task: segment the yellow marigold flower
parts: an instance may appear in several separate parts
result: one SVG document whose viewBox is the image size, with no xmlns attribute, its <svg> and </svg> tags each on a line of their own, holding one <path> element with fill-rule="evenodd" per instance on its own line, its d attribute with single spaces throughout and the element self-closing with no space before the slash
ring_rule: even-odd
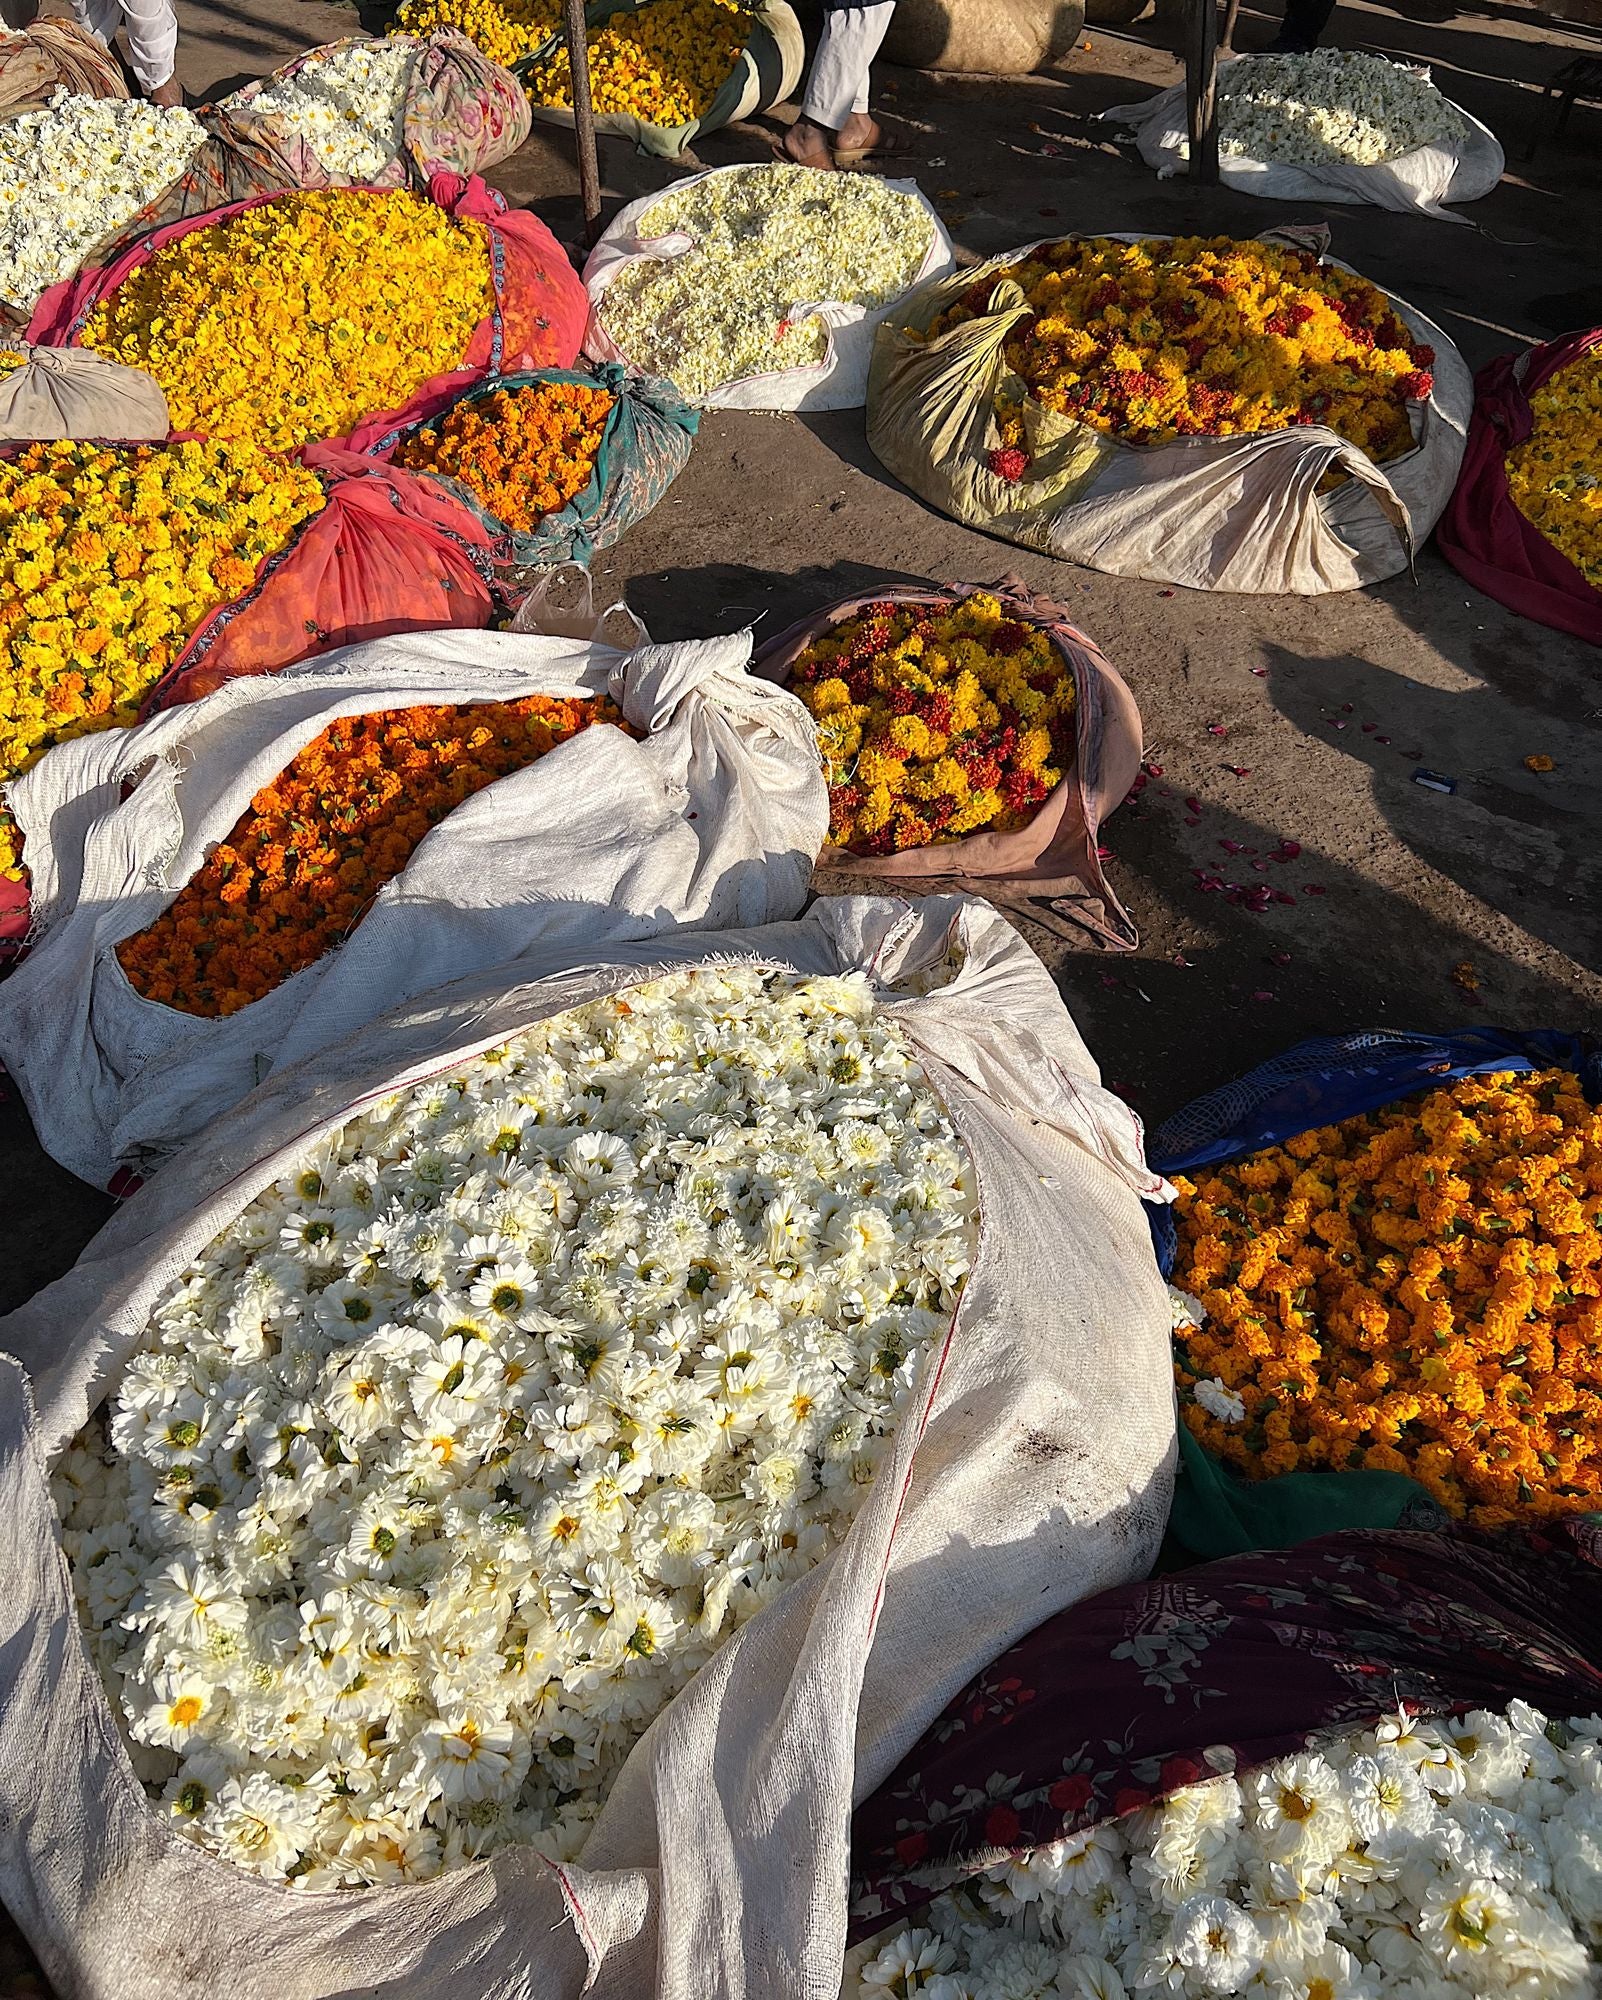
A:
<svg viewBox="0 0 1602 2000">
<path fill-rule="evenodd" d="M 1557 371 L 1529 398 L 1534 421 L 1531 437 L 1508 453 L 1505 463 L 1509 491 L 1518 509 L 1594 586 L 1602 587 L 1602 351 L 1594 346 Z M 1555 768 L 1550 757 L 1536 754 L 1523 760 L 1531 771 L 1545 772 Z"/>
<path fill-rule="evenodd" d="M 666 129 L 684 125 L 706 114 L 750 38 L 753 15 L 739 0 L 651 0 L 633 12 L 622 12 L 587 30 L 587 46 L 592 101 L 597 112 L 626 114 Z M 560 46 L 528 73 L 527 88 L 531 100 L 540 105 L 572 107 L 572 80 L 565 46 Z"/>
</svg>

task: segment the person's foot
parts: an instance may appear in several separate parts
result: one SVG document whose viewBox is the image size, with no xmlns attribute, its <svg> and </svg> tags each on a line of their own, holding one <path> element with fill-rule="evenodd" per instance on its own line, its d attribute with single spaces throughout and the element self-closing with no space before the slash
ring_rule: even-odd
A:
<svg viewBox="0 0 1602 2000">
<path fill-rule="evenodd" d="M 835 165 L 833 146 L 835 135 L 805 116 L 794 121 L 779 144 L 783 157 L 796 164 L 820 170 L 832 170 Z"/>
<path fill-rule="evenodd" d="M 148 92 L 149 101 L 155 106 L 173 109 L 184 108 L 184 92 L 175 74 L 164 83 Z"/>
<path fill-rule="evenodd" d="M 876 120 L 866 113 L 853 113 L 836 136 L 836 151 L 840 153 L 868 153 L 879 149 L 884 141 L 884 135 Z"/>
</svg>

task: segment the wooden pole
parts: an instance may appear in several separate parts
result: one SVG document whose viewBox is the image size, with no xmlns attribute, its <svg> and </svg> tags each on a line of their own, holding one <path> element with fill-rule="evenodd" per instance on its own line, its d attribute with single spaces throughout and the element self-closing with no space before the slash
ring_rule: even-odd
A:
<svg viewBox="0 0 1602 2000">
<path fill-rule="evenodd" d="M 1241 0 L 1227 0 L 1223 25 L 1219 38 L 1219 47 L 1221 55 L 1233 53 L 1233 38 L 1239 15 Z"/>
<path fill-rule="evenodd" d="M 1218 44 L 1217 0 L 1190 0 L 1186 61 L 1187 112 L 1190 154 L 1189 175 L 1195 183 L 1215 186 L 1219 180 L 1218 137 L 1216 123 L 1216 87 Z"/>
<path fill-rule="evenodd" d="M 589 74 L 584 0 L 564 0 L 563 26 L 570 67 L 580 183 L 584 222 L 584 246 L 592 247 L 600 232 L 601 198 L 593 108 Z"/>
</svg>

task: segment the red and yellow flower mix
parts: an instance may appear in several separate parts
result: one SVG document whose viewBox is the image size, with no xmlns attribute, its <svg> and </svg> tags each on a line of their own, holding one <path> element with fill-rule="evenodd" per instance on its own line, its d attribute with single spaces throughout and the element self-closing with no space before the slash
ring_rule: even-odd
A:
<svg viewBox="0 0 1602 2000">
<path fill-rule="evenodd" d="M 539 383 L 493 393 L 458 405 L 436 425 L 419 432 L 395 453 L 396 462 L 410 469 L 451 476 L 469 489 L 495 518 L 515 531 L 531 532 L 541 520 L 570 502 L 589 482 L 615 398 L 605 390 L 570 383 Z"/>
<path fill-rule="evenodd" d="M 1301 252 L 1224 237 L 1129 242 L 1072 237 L 1043 247 L 1013 267 L 987 275 L 930 326 L 930 338 L 989 310 L 994 287 L 1009 277 L 1021 287 L 1032 311 L 1006 342 L 1006 359 L 1033 397 L 1048 408 L 1133 444 L 1161 444 L 1178 438 L 1256 433 L 1313 424 L 1328 426 L 1379 461 L 1395 458 L 1413 445 L 1407 405 L 1432 393 L 1434 350 L 1414 343 L 1386 296 L 1366 280 Z M 1000 409 L 1002 442 L 992 468 L 1014 480 L 1028 470 L 1021 402 Z"/>
<path fill-rule="evenodd" d="M 210 612 L 250 587 L 263 560 L 283 547 L 297 528 L 325 505 L 323 486 L 311 471 L 240 442 L 191 441 L 115 449 L 82 442 L 34 443 L 0 464 L 0 781 L 17 776 L 56 742 L 128 722 Z M 0 873 L 16 881 L 22 873 L 14 821 L 0 813 Z"/>
<path fill-rule="evenodd" d="M 884 855 L 989 829 L 1004 831 L 1026 822 L 1056 786 L 1075 751 L 1073 675 L 1046 631 L 1014 619 L 992 594 L 976 594 L 950 606 L 879 604 L 841 623 L 806 649 L 792 670 L 791 684 L 814 718 L 830 786 L 832 839 L 861 855 Z"/>
<path fill-rule="evenodd" d="M 534 696 L 511 701 L 407 708 L 343 718 L 331 724 L 254 798 L 234 829 L 156 922 L 118 947 L 118 959 L 138 992 L 189 1014 L 222 1018 L 260 998 L 337 945 L 382 888 L 402 870 L 425 835 L 468 797 L 597 722 L 623 723 L 609 701 Z"/>
<path fill-rule="evenodd" d="M 1206 1323 L 1183 1336 L 1178 1371 L 1185 1424 L 1207 1449 L 1248 1475 L 1365 1467 L 1410 1473 L 1452 1513 L 1488 1525 L 1595 1509 L 1602 1486 L 1602 1123 L 1569 1071 L 1476 1076 L 1263 1150 L 1242 1162 L 1179 1178 L 1177 1285 L 1201 1299 Z M 1245 1402 L 1242 1420 L 1215 1417 L 1191 1397 L 1205 1378 L 1216 1378 Z"/>
</svg>

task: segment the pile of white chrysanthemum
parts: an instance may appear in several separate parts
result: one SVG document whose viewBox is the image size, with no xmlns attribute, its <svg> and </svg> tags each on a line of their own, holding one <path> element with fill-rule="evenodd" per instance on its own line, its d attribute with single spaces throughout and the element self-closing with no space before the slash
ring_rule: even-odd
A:
<svg viewBox="0 0 1602 2000">
<path fill-rule="evenodd" d="M 1465 119 L 1420 71 L 1379 57 L 1328 48 L 1310 53 L 1239 58 L 1219 75 L 1218 108 L 1221 150 L 1226 154 L 1303 165 L 1375 165 L 1429 144 L 1455 144 L 1467 135 Z"/>
<path fill-rule="evenodd" d="M 1239 1783 L 1228 1777 L 1177 1792 L 1162 1805 L 1062 1841 L 973 1879 L 849 1958 L 845 2000 L 1120 2000 L 1147 1992 L 1189 1996 L 1249 1994 L 1276 2000 L 1560 2000 L 1593 1992 L 1593 1952 L 1602 1942 L 1602 1720 L 1552 1724 L 1523 1702 L 1501 1715 L 1482 1712 L 1434 1724 L 1396 1720 L 1258 1770 Z"/>
<path fill-rule="evenodd" d="M 418 43 L 408 37 L 392 37 L 366 42 L 355 42 L 320 53 L 300 65 L 291 76 L 274 79 L 241 105 L 237 99 L 225 100 L 224 109 L 239 109 L 247 116 L 273 115 L 287 130 L 305 140 L 325 170 L 337 180 L 364 181 L 380 173 L 398 157 L 403 146 L 406 93 Z"/>
<path fill-rule="evenodd" d="M 948 1326 L 976 1241 L 976 1195 L 965 1151 L 907 1047 L 858 979 L 801 979 L 748 967 L 680 974 L 577 1009 L 354 1118 L 247 1209 L 168 1290 L 106 1409 L 63 1458 L 55 1486 L 81 1612 L 146 1785 L 202 1846 L 265 1876 L 319 1889 L 417 1879 L 514 1840 L 570 1857 L 639 1733 L 735 1629 L 843 1537 L 912 1390 L 926 1345 Z"/>
<path fill-rule="evenodd" d="M 641 215 L 635 231 L 643 239 L 684 233 L 695 246 L 677 257 L 628 261 L 601 297 L 600 322 L 621 353 L 645 372 L 666 377 L 691 399 L 747 377 L 822 363 L 827 349 L 827 331 L 816 316 L 792 317 L 797 306 L 822 303 L 857 304 L 870 311 L 888 304 L 914 283 L 935 238 L 930 214 L 915 197 L 888 189 L 871 176 L 822 172 L 794 165 L 774 164 L 722 170 L 670 191 Z"/>
<path fill-rule="evenodd" d="M 29 312 L 47 287 L 75 275 L 89 252 L 180 176 L 207 136 L 201 123 L 186 110 L 161 108 L 140 100 L 92 99 L 57 90 L 47 106 L 0 123 L 0 301 Z"/>
</svg>

